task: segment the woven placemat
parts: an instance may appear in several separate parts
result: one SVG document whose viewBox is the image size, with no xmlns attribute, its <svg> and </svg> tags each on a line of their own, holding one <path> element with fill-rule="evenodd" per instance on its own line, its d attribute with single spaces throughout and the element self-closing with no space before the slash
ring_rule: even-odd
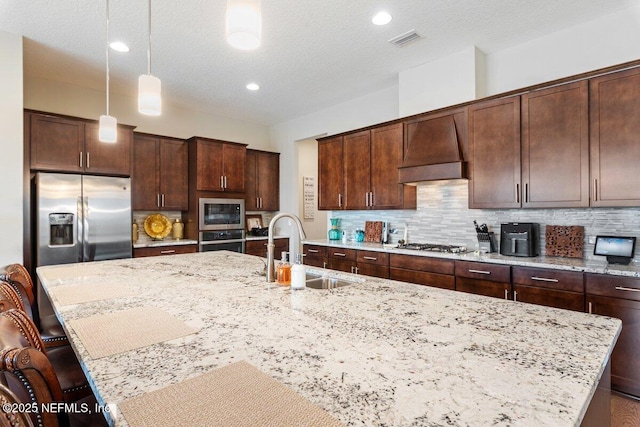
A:
<svg viewBox="0 0 640 427">
<path fill-rule="evenodd" d="M 339 420 L 284 385 L 275 380 L 245 361 L 240 361 L 208 373 L 122 402 L 119 406 L 122 413 L 131 427 L 153 426 L 213 426 L 236 427 L 291 426 L 322 427 L 345 426 Z"/>
<path fill-rule="evenodd" d="M 52 287 L 49 291 L 55 298 L 60 305 L 66 305 L 77 304 L 94 301 L 135 296 L 136 294 L 128 285 L 122 284 L 102 284 L 97 283 L 93 284 L 72 285 Z"/>
<path fill-rule="evenodd" d="M 188 326 L 183 322 L 163 310 L 153 307 L 140 307 L 118 312 L 71 320 L 69 323 L 80 339 L 91 357 L 95 359 L 120 353 L 188 335 L 198 331 Z"/>
<path fill-rule="evenodd" d="M 108 268 L 102 265 L 97 266 L 92 263 L 83 263 L 77 264 L 55 266 L 47 266 L 41 269 L 41 274 L 48 280 L 60 280 L 72 278 L 91 276 L 98 276 L 107 274 Z"/>
</svg>

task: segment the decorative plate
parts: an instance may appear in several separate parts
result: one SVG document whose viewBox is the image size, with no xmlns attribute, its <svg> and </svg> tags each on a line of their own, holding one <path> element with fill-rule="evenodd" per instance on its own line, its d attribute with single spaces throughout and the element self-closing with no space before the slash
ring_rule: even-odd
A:
<svg viewBox="0 0 640 427">
<path fill-rule="evenodd" d="M 162 239 L 170 233 L 172 229 L 172 224 L 170 220 L 165 216 L 161 214 L 152 214 L 147 217 L 144 222 L 144 229 L 147 234 L 153 239 Z"/>
</svg>

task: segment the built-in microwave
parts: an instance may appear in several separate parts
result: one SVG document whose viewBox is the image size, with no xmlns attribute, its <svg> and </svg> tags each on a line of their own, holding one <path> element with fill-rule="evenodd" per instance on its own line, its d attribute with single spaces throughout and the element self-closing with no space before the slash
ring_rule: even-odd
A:
<svg viewBox="0 0 640 427">
<path fill-rule="evenodd" d="M 245 212 L 244 199 L 229 199 L 207 198 L 199 198 L 199 231 L 222 230 L 232 230 L 237 229 L 244 230 L 245 226 Z"/>
</svg>

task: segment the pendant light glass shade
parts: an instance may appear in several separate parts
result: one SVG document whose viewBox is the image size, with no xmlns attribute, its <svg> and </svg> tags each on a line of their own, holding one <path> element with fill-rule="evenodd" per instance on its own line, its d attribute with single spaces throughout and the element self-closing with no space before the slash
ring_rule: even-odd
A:
<svg viewBox="0 0 640 427">
<path fill-rule="evenodd" d="M 226 23 L 226 38 L 228 43 L 234 47 L 244 50 L 252 50 L 260 47 L 261 37 L 261 0 L 227 0 Z"/>
<path fill-rule="evenodd" d="M 101 115 L 99 121 L 99 140 L 102 142 L 115 143 L 117 140 L 117 121 L 115 117 L 107 115 Z"/>
<path fill-rule="evenodd" d="M 161 114 L 161 80 L 150 74 L 144 74 L 139 76 L 138 83 L 138 111 L 142 114 L 153 116 L 157 116 Z"/>
<path fill-rule="evenodd" d="M 106 115 L 100 115 L 98 137 L 101 142 L 113 143 L 117 142 L 117 121 L 115 117 L 110 116 L 109 109 L 109 0 L 106 0 Z"/>
<path fill-rule="evenodd" d="M 161 80 L 151 74 L 151 0 L 148 0 L 148 45 L 147 54 L 148 66 L 147 73 L 139 76 L 138 83 L 138 110 L 141 114 L 153 116 L 161 115 Z"/>
</svg>

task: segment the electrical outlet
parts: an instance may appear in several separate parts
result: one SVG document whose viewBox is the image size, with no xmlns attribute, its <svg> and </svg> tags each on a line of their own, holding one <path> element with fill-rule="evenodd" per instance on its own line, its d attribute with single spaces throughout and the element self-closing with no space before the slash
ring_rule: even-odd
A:
<svg viewBox="0 0 640 427">
<path fill-rule="evenodd" d="M 588 239 L 588 243 L 591 244 L 595 244 L 596 238 L 595 236 L 589 236 Z"/>
</svg>

